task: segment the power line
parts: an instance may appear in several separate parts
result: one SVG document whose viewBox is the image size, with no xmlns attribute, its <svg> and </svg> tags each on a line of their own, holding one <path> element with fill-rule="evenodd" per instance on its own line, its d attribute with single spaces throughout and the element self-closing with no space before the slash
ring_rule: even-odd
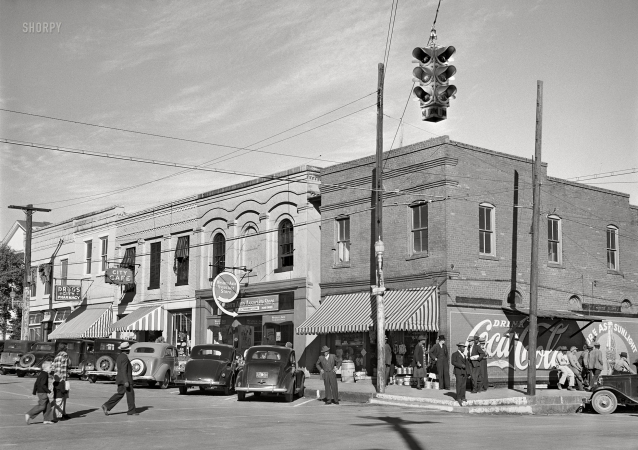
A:
<svg viewBox="0 0 638 450">
<path fill-rule="evenodd" d="M 388 25 L 388 30 L 386 38 L 386 43 L 384 55 L 384 65 L 386 69 L 383 76 L 385 79 L 385 75 L 387 72 L 387 68 L 390 52 L 392 41 L 393 33 L 398 5 L 398 0 L 394 0 L 391 7 L 390 18 Z"/>
<path fill-rule="evenodd" d="M 591 179 L 607 178 L 610 177 L 621 176 L 636 173 L 638 172 L 638 168 L 633 168 L 629 169 L 622 169 L 624 170 L 606 172 L 587 175 L 569 178 L 565 179 L 572 181 L 585 181 Z"/>
</svg>

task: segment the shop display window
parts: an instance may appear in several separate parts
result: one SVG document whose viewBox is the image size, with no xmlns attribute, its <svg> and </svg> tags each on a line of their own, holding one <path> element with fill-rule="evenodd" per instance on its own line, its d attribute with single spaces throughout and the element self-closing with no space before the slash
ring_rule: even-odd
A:
<svg viewBox="0 0 638 450">
<path fill-rule="evenodd" d="M 356 371 L 366 371 L 367 360 L 366 356 L 370 355 L 365 352 L 365 337 L 364 333 L 340 333 L 334 335 L 334 349 L 335 355 L 343 361 L 350 361 L 354 362 Z"/>
</svg>

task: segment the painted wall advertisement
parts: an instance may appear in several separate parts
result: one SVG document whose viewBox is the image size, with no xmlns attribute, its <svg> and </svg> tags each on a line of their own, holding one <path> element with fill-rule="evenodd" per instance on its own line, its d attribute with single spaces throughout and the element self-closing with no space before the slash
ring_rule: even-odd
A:
<svg viewBox="0 0 638 450">
<path fill-rule="evenodd" d="M 458 308 L 449 310 L 450 318 L 451 348 L 461 341 L 465 342 L 469 336 L 478 336 L 486 339 L 486 352 L 488 356 L 488 370 L 491 379 L 526 378 L 528 363 L 529 318 L 525 315 L 495 310 L 491 311 L 481 311 Z M 631 363 L 638 361 L 638 350 L 633 336 L 638 336 L 638 321 L 624 318 L 612 319 L 592 323 L 581 331 L 581 327 L 587 325 L 588 321 L 564 320 L 560 321 L 538 317 L 538 340 L 536 352 L 537 377 L 547 377 L 556 360 L 559 346 L 576 346 L 580 353 L 585 343 L 600 342 L 605 361 L 604 374 L 610 373 L 610 369 L 621 351 L 627 352 Z"/>
</svg>

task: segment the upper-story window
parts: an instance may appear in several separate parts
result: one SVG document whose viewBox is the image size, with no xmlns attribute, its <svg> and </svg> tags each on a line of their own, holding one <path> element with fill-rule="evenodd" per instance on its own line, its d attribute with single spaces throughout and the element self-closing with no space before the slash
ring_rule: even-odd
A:
<svg viewBox="0 0 638 450">
<path fill-rule="evenodd" d="M 31 277 L 30 284 L 30 296 L 32 297 L 36 296 L 37 290 L 37 283 L 38 271 L 37 267 L 32 267 L 31 270 L 31 274 L 30 279 Z"/>
<path fill-rule="evenodd" d="M 161 242 L 153 242 L 150 246 L 150 261 L 149 284 L 148 289 L 156 289 L 160 287 L 161 275 Z"/>
<path fill-rule="evenodd" d="M 496 255 L 495 246 L 495 222 L 494 217 L 495 213 L 495 209 L 493 205 L 486 203 L 479 204 L 479 253 L 485 255 Z"/>
<path fill-rule="evenodd" d="M 63 259 L 60 261 L 61 265 L 61 276 L 60 283 L 63 287 L 67 285 L 68 271 L 68 259 Z"/>
<path fill-rule="evenodd" d="M 609 270 L 618 270 L 618 228 L 612 225 L 609 225 L 606 230 L 607 242 L 607 266 Z"/>
<path fill-rule="evenodd" d="M 338 263 L 348 263 L 350 260 L 350 220 L 349 216 L 344 218 L 340 218 L 336 220 L 337 228 L 337 253 Z"/>
<path fill-rule="evenodd" d="M 174 270 L 177 276 L 177 280 L 176 285 L 181 285 L 188 284 L 189 266 L 189 258 L 190 236 L 179 236 L 175 251 Z"/>
<path fill-rule="evenodd" d="M 102 237 L 101 239 L 100 237 L 101 245 L 101 255 L 100 253 L 101 261 L 101 271 L 105 271 L 107 269 L 108 253 L 108 237 Z"/>
<path fill-rule="evenodd" d="M 259 266 L 260 262 L 263 261 L 262 257 L 259 253 L 259 240 L 257 228 L 253 225 L 249 225 L 244 230 L 242 235 L 243 237 L 241 244 L 241 265 L 245 266 L 246 270 L 254 269 Z"/>
<path fill-rule="evenodd" d="M 562 258 L 561 219 L 557 216 L 550 215 L 548 218 L 548 262 L 559 264 L 562 262 Z"/>
<path fill-rule="evenodd" d="M 92 270 L 92 240 L 87 240 L 89 241 L 85 241 L 85 273 L 87 274 L 91 274 Z"/>
<path fill-rule="evenodd" d="M 293 266 L 293 255 L 294 247 L 293 226 L 291 220 L 285 219 L 279 224 L 278 235 L 278 260 L 279 262 L 278 267 L 281 271 L 292 270 Z"/>
<path fill-rule="evenodd" d="M 221 273 L 225 270 L 226 258 L 226 239 L 224 235 L 220 232 L 214 235 L 213 241 L 212 252 L 211 280 Z"/>
<path fill-rule="evenodd" d="M 428 253 L 428 203 L 423 203 L 411 207 L 411 248 L 413 254 L 422 253 Z"/>
</svg>

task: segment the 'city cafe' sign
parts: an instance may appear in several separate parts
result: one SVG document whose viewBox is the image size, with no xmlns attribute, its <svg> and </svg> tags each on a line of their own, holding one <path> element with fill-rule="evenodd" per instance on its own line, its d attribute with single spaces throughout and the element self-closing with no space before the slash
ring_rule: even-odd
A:
<svg viewBox="0 0 638 450">
<path fill-rule="evenodd" d="M 609 368 L 618 357 L 619 353 L 624 351 L 628 353 L 630 362 L 633 363 L 638 355 L 638 349 L 630 331 L 638 332 L 638 321 L 625 321 L 607 320 L 590 324 L 584 330 L 579 329 L 588 322 L 586 321 L 544 319 L 539 317 L 538 322 L 539 335 L 536 353 L 536 367 L 540 370 L 549 370 L 555 365 L 559 346 L 576 346 L 580 353 L 585 343 L 600 342 L 605 365 L 603 373 L 609 373 Z M 485 349 L 488 356 L 488 367 L 497 367 L 504 370 L 526 371 L 528 367 L 528 350 L 529 320 L 527 316 L 462 312 L 458 314 L 452 314 L 452 332 L 454 343 L 458 340 L 465 341 L 470 336 L 478 336 L 485 339 L 486 344 Z"/>
</svg>

